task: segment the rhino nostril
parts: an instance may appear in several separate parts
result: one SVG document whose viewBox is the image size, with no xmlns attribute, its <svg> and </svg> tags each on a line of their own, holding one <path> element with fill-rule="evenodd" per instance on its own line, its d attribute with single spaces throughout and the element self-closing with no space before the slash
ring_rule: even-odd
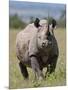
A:
<svg viewBox="0 0 68 90">
<path fill-rule="evenodd" d="M 42 44 L 42 47 L 46 46 L 45 45 L 44 41 Z"/>
</svg>

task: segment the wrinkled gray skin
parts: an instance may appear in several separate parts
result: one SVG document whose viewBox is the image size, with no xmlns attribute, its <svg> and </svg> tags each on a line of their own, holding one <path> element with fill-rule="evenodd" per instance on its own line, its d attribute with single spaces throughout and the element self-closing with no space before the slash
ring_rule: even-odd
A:
<svg viewBox="0 0 68 90">
<path fill-rule="evenodd" d="M 39 79 L 44 77 L 42 73 L 43 68 L 46 67 L 47 67 L 47 72 L 45 73 L 51 73 L 55 71 L 57 61 L 58 55 L 58 47 L 57 42 L 55 38 L 56 37 L 49 32 L 51 32 L 49 28 L 48 29 L 48 24 L 47 20 L 42 20 L 39 22 L 40 26 L 39 27 L 35 27 L 34 23 L 30 24 L 22 31 L 17 35 L 16 42 L 16 54 L 20 62 L 19 65 L 22 73 L 25 78 L 28 78 L 28 74 L 27 67 L 31 67 L 33 70 L 36 78 L 37 76 L 38 78 Z"/>
</svg>

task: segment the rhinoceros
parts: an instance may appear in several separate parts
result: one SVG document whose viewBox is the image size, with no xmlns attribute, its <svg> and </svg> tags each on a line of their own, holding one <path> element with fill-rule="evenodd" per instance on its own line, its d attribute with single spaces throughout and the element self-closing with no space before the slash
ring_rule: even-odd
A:
<svg viewBox="0 0 68 90">
<path fill-rule="evenodd" d="M 48 20 L 40 20 L 37 18 L 34 23 L 28 25 L 25 29 L 21 31 L 17 34 L 16 43 L 16 53 L 17 57 L 19 60 L 20 61 L 19 64 L 21 71 L 24 77 L 24 78 L 28 78 L 29 77 L 27 69 L 27 67 L 33 68 L 32 69 L 35 75 L 35 77 L 38 77 L 38 79 L 41 78 L 45 77 L 44 76 L 42 72 L 43 68 L 45 67 L 47 68 L 47 72 L 51 73 L 55 71 L 57 61 L 59 52 L 58 50 L 58 46 L 57 41 L 54 34 L 52 34 L 50 30 L 52 29 L 53 30 L 56 24 L 54 25 L 50 25 L 53 26 L 51 29 L 48 23 Z M 53 22 L 52 24 L 54 24 Z"/>
</svg>

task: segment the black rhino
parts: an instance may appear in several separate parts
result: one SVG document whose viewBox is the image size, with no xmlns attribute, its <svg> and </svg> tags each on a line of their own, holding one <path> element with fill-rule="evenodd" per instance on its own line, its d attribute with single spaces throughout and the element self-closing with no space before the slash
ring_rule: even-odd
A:
<svg viewBox="0 0 68 90">
<path fill-rule="evenodd" d="M 52 22 L 51 28 L 50 26 L 51 25 L 49 25 L 47 20 L 40 20 L 37 18 L 34 23 L 28 25 L 25 29 L 18 33 L 16 40 L 16 52 L 17 58 L 18 58 L 20 62 L 19 63 L 20 68 L 22 73 L 25 78 L 28 78 L 29 75 L 28 74 L 27 67 L 31 67 L 33 70 L 35 74 L 35 78 L 37 75 L 38 79 L 39 79 L 44 77 L 42 71 L 44 67 L 47 67 L 47 72 L 50 73 L 54 72 L 56 67 L 57 60 L 59 52 L 58 51 L 58 47 L 56 39 L 54 35 L 55 34 L 51 34 L 54 32 L 50 32 L 52 31 L 50 30 L 54 31 L 53 30 L 55 26 L 57 24 Z"/>
</svg>

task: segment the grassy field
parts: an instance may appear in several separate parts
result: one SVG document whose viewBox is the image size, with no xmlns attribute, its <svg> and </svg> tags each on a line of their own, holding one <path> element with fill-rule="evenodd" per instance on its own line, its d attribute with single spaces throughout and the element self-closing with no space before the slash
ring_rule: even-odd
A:
<svg viewBox="0 0 68 90">
<path fill-rule="evenodd" d="M 44 80 L 43 80 L 39 83 L 34 83 L 36 84 L 32 83 L 32 81 L 34 78 L 33 72 L 32 69 L 28 68 L 29 76 L 29 80 L 24 80 L 24 79 L 20 71 L 20 69 L 18 63 L 19 62 L 16 57 L 15 44 L 16 36 L 19 31 L 20 30 L 10 30 L 9 33 L 10 40 L 9 41 L 10 45 L 9 50 L 10 48 L 9 55 L 9 60 L 10 58 L 9 63 L 9 88 L 16 88 L 14 89 L 21 88 L 27 88 L 38 87 L 42 87 L 55 86 L 66 85 L 66 51 L 64 50 L 66 50 L 65 46 L 66 46 L 65 42 L 66 44 L 65 39 L 66 41 L 65 36 L 65 31 L 67 30 L 63 29 L 56 29 L 55 31 L 55 35 L 58 43 L 59 49 L 59 56 L 56 69 L 56 72 L 52 74 Z M 45 73 L 45 67 L 43 72 Z"/>
</svg>

